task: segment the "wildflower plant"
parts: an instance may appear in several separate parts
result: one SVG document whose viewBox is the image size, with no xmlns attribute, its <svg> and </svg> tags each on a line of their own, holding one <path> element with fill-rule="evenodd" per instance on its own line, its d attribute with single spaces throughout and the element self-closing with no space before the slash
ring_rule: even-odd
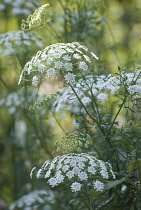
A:
<svg viewBox="0 0 141 210">
<path fill-rule="evenodd" d="M 18 93 L 13 92 L 0 100 L 0 105 L 7 106 L 11 114 L 16 115 L 20 106 L 26 117 L 34 129 L 34 133 L 29 132 L 30 138 L 36 139 L 40 142 L 42 150 L 46 151 L 47 159 L 44 155 L 44 163 L 40 168 L 41 162 L 37 162 L 36 166 L 30 172 L 31 182 L 37 182 L 40 187 L 50 187 L 54 194 L 52 194 L 52 203 L 44 197 L 50 198 L 50 195 L 44 191 L 40 196 L 35 193 L 32 196 L 36 198 L 28 202 L 30 207 L 40 208 L 35 201 L 39 204 L 47 204 L 46 208 L 50 209 L 52 204 L 55 205 L 55 194 L 68 194 L 67 199 L 69 200 L 64 208 L 67 209 L 67 204 L 78 202 L 81 206 L 73 209 L 87 209 L 91 210 L 96 209 L 117 209 L 123 207 L 125 209 L 140 209 L 141 181 L 141 162 L 140 141 L 141 137 L 140 126 L 141 76 L 141 69 L 135 67 L 129 71 L 123 68 L 118 67 L 117 72 L 108 74 L 99 70 L 100 58 L 94 53 L 92 45 L 91 50 L 77 39 L 83 40 L 84 35 L 80 33 L 73 42 L 68 42 L 70 36 L 69 31 L 74 24 L 72 21 L 81 16 L 82 20 L 77 22 L 82 23 L 84 16 L 91 21 L 98 17 L 93 13 L 84 13 L 85 5 L 83 9 L 78 8 L 80 14 L 73 12 L 70 17 L 67 1 L 59 1 L 60 6 L 68 13 L 64 20 L 66 24 L 62 31 L 66 36 L 65 42 L 51 44 L 39 51 L 24 65 L 18 84 L 25 86 L 24 98 Z M 25 20 L 22 21 L 22 30 L 25 32 L 20 31 L 3 34 L 0 41 L 2 47 L 0 53 L 4 55 L 13 55 L 15 52 L 15 45 L 27 47 L 31 45 L 32 41 L 39 47 L 41 47 L 41 43 L 37 41 L 41 37 L 33 38 L 35 34 L 30 30 L 37 30 L 44 26 L 50 19 L 48 14 L 49 4 L 44 4 Z M 49 94 L 40 95 L 40 88 L 50 79 L 61 83 L 61 88 L 59 91 Z M 55 140 L 49 134 L 49 129 L 48 122 L 50 119 L 50 112 L 61 129 Z M 70 126 L 68 130 L 65 126 L 65 119 L 63 118 L 64 125 L 58 119 L 56 115 L 69 114 L 69 120 L 77 122 L 77 128 Z M 30 195 L 25 197 L 12 206 L 11 209 L 23 207 L 26 208 L 26 203 L 22 200 L 27 199 Z M 102 25 L 102 19 L 96 23 Z M 52 153 L 53 145 L 57 146 Z M 29 95 L 26 93 L 31 89 Z M 92 25 L 96 25 L 94 20 Z M 68 18 L 70 22 L 67 24 Z"/>
</svg>

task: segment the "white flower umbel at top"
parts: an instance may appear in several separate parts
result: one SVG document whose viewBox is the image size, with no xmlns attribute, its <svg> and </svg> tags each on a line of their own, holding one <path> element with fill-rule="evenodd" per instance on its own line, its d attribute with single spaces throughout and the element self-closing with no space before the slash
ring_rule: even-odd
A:
<svg viewBox="0 0 141 210">
<path fill-rule="evenodd" d="M 82 74 L 84 73 L 82 72 L 88 71 L 89 64 L 91 61 L 91 59 L 99 60 L 97 56 L 94 57 L 94 53 L 89 52 L 87 47 L 77 42 L 73 42 L 71 43 L 59 43 L 51 45 L 42 50 L 37 52 L 36 56 L 33 57 L 32 60 L 27 63 L 26 64 L 22 72 L 19 83 L 21 82 L 21 80 L 32 82 L 32 85 L 37 86 L 39 82 L 42 79 L 46 76 L 46 77 L 50 77 L 63 76 L 66 82 L 69 83 L 73 83 L 78 72 Z"/>
<path fill-rule="evenodd" d="M 41 28 L 43 26 L 48 22 L 51 20 L 48 17 L 48 8 L 49 4 L 45 4 L 43 5 L 36 10 L 35 11 L 31 16 L 30 14 L 26 20 L 22 20 L 22 23 L 21 27 L 23 31 L 33 30 L 37 30 Z"/>
<path fill-rule="evenodd" d="M 104 182 L 109 179 L 115 179 L 115 176 L 109 163 L 98 159 L 85 153 L 75 154 L 77 153 L 68 153 L 70 154 L 55 157 L 51 163 L 48 159 L 38 171 L 36 176 L 38 177 L 36 178 L 45 178 L 50 186 L 53 187 L 57 186 L 63 183 L 64 184 L 68 187 L 70 187 L 72 192 L 86 191 L 86 188 L 93 191 L 98 192 L 102 192 L 104 189 Z M 33 173 L 36 168 L 32 168 L 35 169 L 31 171 L 31 178 L 33 174 Z"/>
</svg>

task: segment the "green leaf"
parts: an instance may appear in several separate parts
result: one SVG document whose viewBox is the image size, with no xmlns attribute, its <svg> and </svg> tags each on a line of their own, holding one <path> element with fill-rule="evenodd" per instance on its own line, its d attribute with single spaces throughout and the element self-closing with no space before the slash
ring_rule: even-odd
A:
<svg viewBox="0 0 141 210">
<path fill-rule="evenodd" d="M 127 176 L 119 180 L 111 181 L 107 181 L 105 185 L 105 190 L 108 190 L 115 187 L 123 182 L 127 177 Z"/>
</svg>

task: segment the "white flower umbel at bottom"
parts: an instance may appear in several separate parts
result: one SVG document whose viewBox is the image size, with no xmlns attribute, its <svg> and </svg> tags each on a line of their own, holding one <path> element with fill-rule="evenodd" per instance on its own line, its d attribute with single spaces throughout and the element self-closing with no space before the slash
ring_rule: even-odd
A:
<svg viewBox="0 0 141 210">
<path fill-rule="evenodd" d="M 65 155 L 55 157 L 51 162 L 47 161 L 48 164 L 44 163 L 40 169 L 38 171 L 36 177 L 39 178 L 44 178 L 48 181 L 47 182 L 51 187 L 55 187 L 59 185 L 59 184 L 63 184 L 71 189 L 72 192 L 77 192 L 85 190 L 86 186 L 93 190 L 97 192 L 102 192 L 104 189 L 104 182 L 109 179 L 115 179 L 115 176 L 112 170 L 110 163 L 99 160 L 93 156 L 90 155 L 85 153 L 75 154 L 77 153 L 70 153 Z"/>
</svg>

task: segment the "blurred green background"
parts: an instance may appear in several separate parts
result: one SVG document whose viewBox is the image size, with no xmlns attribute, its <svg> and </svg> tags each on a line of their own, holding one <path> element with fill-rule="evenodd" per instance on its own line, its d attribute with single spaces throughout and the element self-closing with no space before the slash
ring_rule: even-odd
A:
<svg viewBox="0 0 141 210">
<path fill-rule="evenodd" d="M 0 54 L 0 113 L 0 158 L 1 162 L 0 173 L 0 198 L 8 205 L 26 193 L 40 187 L 28 176 L 34 164 L 39 165 L 45 160 L 52 157 L 53 138 L 62 132 L 56 126 L 56 133 L 52 128 L 49 120 L 50 116 L 48 112 L 46 114 L 46 119 L 29 110 L 29 103 L 27 100 L 27 93 L 32 98 L 32 90 L 25 94 L 25 98 L 21 100 L 20 104 L 15 105 L 15 102 L 7 101 L 15 99 L 7 99 L 8 95 L 16 92 L 17 96 L 11 96 L 11 98 L 16 97 L 15 101 L 20 101 L 20 91 L 22 87 L 18 86 L 18 80 L 25 63 L 31 59 L 39 49 L 43 49 L 48 45 L 59 42 L 66 42 L 79 41 L 83 43 L 99 56 L 99 62 L 96 67 L 99 71 L 111 73 L 116 72 L 119 66 L 129 70 L 133 68 L 135 64 L 140 66 L 141 50 L 141 0 L 90 0 L 86 1 L 82 0 L 51 0 L 38 2 L 33 1 L 32 7 L 27 4 L 29 0 L 23 0 L 21 5 L 14 1 L 16 5 L 12 5 L 12 1 L 0 0 L 0 34 L 4 34 L 11 31 L 21 30 L 21 23 L 22 19 L 26 19 L 28 15 L 34 11 L 40 4 L 49 3 L 48 15 L 51 20 L 45 27 L 36 32 L 41 37 L 42 46 L 38 46 L 33 43 L 27 47 L 23 46 L 17 47 L 12 42 L 15 51 L 9 55 Z M 51 93 L 58 89 L 58 85 L 54 83 L 49 83 L 42 89 L 47 88 L 47 93 Z M 64 124 L 65 130 L 72 130 L 73 128 L 69 121 Z M 8 111 L 16 105 L 15 111 Z M 0 48 L 4 48 L 2 42 Z"/>
</svg>

